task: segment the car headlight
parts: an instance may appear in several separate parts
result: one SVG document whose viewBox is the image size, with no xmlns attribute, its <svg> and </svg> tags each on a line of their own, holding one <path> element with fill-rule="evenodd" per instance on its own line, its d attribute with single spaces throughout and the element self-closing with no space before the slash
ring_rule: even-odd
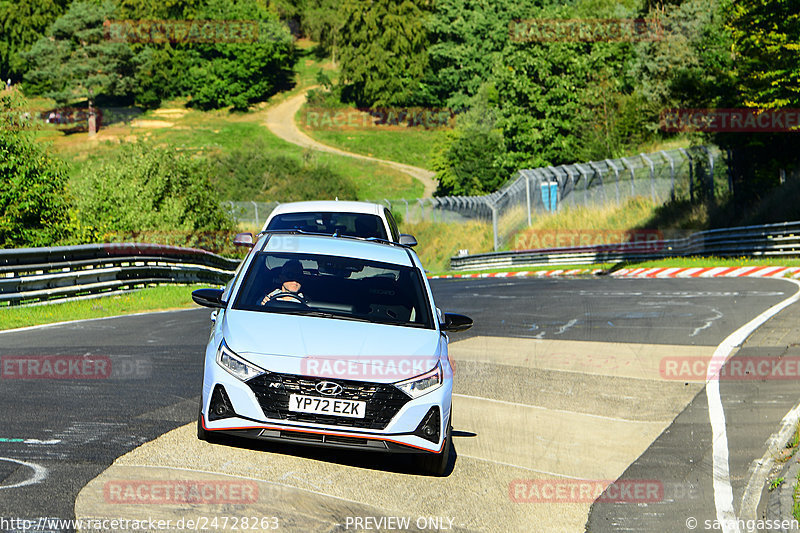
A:
<svg viewBox="0 0 800 533">
<path fill-rule="evenodd" d="M 250 363 L 231 351 L 223 341 L 218 349 L 216 357 L 216 361 L 221 367 L 240 380 L 245 381 L 262 374 L 266 371 Z"/>
<path fill-rule="evenodd" d="M 395 385 L 413 399 L 417 398 L 435 390 L 441 386 L 443 382 L 443 373 L 440 361 L 435 368 L 426 373 L 404 381 L 396 383 Z"/>
</svg>

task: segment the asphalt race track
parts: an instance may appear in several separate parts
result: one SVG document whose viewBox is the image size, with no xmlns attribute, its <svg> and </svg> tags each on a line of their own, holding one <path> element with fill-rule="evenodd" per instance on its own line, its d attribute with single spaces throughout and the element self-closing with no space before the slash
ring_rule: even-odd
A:
<svg viewBox="0 0 800 533">
<path fill-rule="evenodd" d="M 477 325 L 465 333 L 451 335 L 451 352 L 456 364 L 453 426 L 455 454 L 450 475 L 441 479 L 422 475 L 407 458 L 238 441 L 210 444 L 196 440 L 195 429 L 202 375 L 202 356 L 209 329 L 209 309 L 200 309 L 96 320 L 0 334 L 0 531 L 23 531 L 3 519 L 32 519 L 36 531 L 66 531 L 72 528 L 43 518 L 81 518 L 183 520 L 184 530 L 223 530 L 342 531 L 583 531 L 588 523 L 589 531 L 686 531 L 686 518 L 715 519 L 712 444 L 704 371 L 695 375 L 671 374 L 669 364 L 710 359 L 718 345 L 733 332 L 798 290 L 791 282 L 768 279 L 488 279 L 431 281 L 439 307 L 471 316 Z M 726 414 L 734 508 L 738 513 L 746 496 L 752 462 L 765 454 L 765 443 L 786 413 L 799 401 L 795 380 L 722 380 L 719 391 Z M 792 341 L 800 311 L 793 304 L 759 329 L 733 358 L 800 356 Z M 152 490 L 189 481 L 205 483 L 225 493 L 207 504 L 177 502 Z M 83 379 L 53 379 L 42 370 L 59 359 L 81 369 Z M 595 497 L 615 479 L 630 491 L 626 497 Z M 147 499 L 121 500 L 118 494 L 130 487 L 148 486 Z M 39 359 L 41 366 L 27 372 L 15 361 Z"/>
</svg>

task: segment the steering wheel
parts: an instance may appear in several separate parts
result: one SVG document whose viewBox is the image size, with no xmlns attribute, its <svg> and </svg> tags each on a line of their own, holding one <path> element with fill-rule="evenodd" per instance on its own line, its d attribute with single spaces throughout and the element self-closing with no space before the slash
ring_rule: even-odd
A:
<svg viewBox="0 0 800 533">
<path fill-rule="evenodd" d="M 267 304 L 278 301 L 279 302 L 288 302 L 281 299 L 288 297 L 294 299 L 297 303 L 301 304 L 306 305 L 306 299 L 298 294 L 286 291 L 282 291 L 275 294 L 270 297 L 271 298 L 264 303 Z"/>
</svg>

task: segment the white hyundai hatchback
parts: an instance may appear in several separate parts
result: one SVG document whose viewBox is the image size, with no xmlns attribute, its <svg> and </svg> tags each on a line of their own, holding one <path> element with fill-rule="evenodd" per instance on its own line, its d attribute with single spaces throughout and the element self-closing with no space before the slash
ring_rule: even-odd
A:
<svg viewBox="0 0 800 533">
<path fill-rule="evenodd" d="M 383 239 L 415 247 L 417 242 L 414 236 L 400 233 L 393 215 L 388 208 L 380 204 L 366 202 L 334 200 L 336 201 L 313 201 L 295 202 L 279 204 L 269 215 L 261 231 L 297 230 L 308 233 L 348 235 L 363 238 Z"/>
<path fill-rule="evenodd" d="M 409 247 L 394 243 L 364 241 L 357 238 L 271 231 L 261 236 L 226 289 L 199 289 L 192 294 L 195 303 L 218 309 L 206 354 L 198 437 L 209 441 L 221 433 L 298 444 L 401 453 L 417 453 L 425 469 L 440 476 L 447 472 L 451 443 L 452 366 L 448 357 L 448 332 L 466 330 L 473 321 L 464 315 L 444 314 L 436 308 L 420 259 Z"/>
</svg>

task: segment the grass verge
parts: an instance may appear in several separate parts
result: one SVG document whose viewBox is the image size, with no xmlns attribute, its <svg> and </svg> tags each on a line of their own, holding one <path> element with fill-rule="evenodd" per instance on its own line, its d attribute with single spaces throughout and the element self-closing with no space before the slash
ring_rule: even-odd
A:
<svg viewBox="0 0 800 533">
<path fill-rule="evenodd" d="M 4 330 L 73 320 L 88 319 L 151 311 L 177 309 L 196 307 L 191 298 L 191 292 L 204 285 L 179 286 L 175 285 L 165 285 L 119 294 L 89 299 L 71 301 L 46 305 L 10 307 L 0 308 L 0 330 Z"/>
<path fill-rule="evenodd" d="M 441 128 L 429 129 L 388 125 L 362 126 L 367 121 L 359 119 L 352 120 L 361 127 L 344 126 L 336 127 L 334 121 L 338 116 L 363 115 L 356 110 L 351 108 L 311 111 L 307 106 L 303 106 L 296 117 L 299 126 L 302 131 L 319 142 L 347 151 L 364 155 L 398 162 L 428 169 L 431 167 L 431 150 L 434 144 L 443 133 Z M 322 126 L 322 119 L 309 120 L 309 116 L 316 118 L 313 114 L 327 113 L 332 117 L 330 126 Z"/>
</svg>

